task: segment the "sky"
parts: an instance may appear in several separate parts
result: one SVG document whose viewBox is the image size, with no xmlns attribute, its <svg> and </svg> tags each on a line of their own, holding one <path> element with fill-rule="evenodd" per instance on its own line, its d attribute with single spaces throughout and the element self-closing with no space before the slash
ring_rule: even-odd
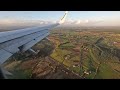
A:
<svg viewBox="0 0 120 90">
<path fill-rule="evenodd" d="M 69 11 L 68 14 L 67 19 L 65 24 L 80 25 L 93 25 L 106 26 L 104 25 L 109 26 L 120 26 L 120 11 Z M 56 22 L 63 16 L 65 11 L 0 11 L 0 23 L 4 23 L 5 24 L 15 22 L 13 23 L 18 23 L 18 20 L 40 20 L 45 22 L 49 21 L 50 22 Z"/>
</svg>

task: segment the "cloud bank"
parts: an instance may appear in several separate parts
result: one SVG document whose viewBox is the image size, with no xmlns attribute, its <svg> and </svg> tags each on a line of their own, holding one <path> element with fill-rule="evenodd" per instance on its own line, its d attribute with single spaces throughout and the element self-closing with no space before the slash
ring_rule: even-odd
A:
<svg viewBox="0 0 120 90">
<path fill-rule="evenodd" d="M 100 19 L 102 20 L 94 20 L 96 19 L 92 20 L 87 20 L 89 19 L 83 20 L 78 20 L 80 19 L 77 20 L 67 19 L 64 24 L 61 25 L 65 26 L 63 25 L 72 26 L 70 25 L 74 26 L 72 25 L 79 26 L 97 26 L 95 25 L 102 26 L 107 25 L 107 26 L 111 25 L 110 26 L 114 25 L 112 26 L 117 25 L 119 26 L 120 22 L 118 21 L 116 20 L 118 19 L 109 20 L 105 20 L 107 21 Z M 51 21 L 37 20 L 31 20 L 17 19 L 10 19 L 6 18 L 8 19 L 0 19 L 0 25 L 7 25 L 5 26 L 10 25 L 30 25 L 28 26 L 33 25 L 39 25 L 52 24 L 57 22 L 59 21 Z"/>
</svg>

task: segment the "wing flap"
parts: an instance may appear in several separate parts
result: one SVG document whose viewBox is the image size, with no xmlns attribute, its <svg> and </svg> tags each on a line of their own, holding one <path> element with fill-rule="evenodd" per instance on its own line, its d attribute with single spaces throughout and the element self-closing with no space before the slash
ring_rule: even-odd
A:
<svg viewBox="0 0 120 90">
<path fill-rule="evenodd" d="M 4 63 L 5 61 L 6 60 L 10 57 L 15 53 L 21 50 L 18 48 L 21 46 L 25 46 L 23 47 L 23 51 L 25 51 L 32 47 L 32 46 L 44 38 L 48 35 L 49 35 L 48 30 L 43 30 L 45 31 L 42 31 L 28 35 L 27 35 L 23 37 L 18 38 L 4 43 L 0 44 L 0 63 Z"/>
<path fill-rule="evenodd" d="M 8 58 L 12 56 L 13 54 L 3 49 L 1 49 L 0 52 L 0 62 L 1 64 L 5 62 Z"/>
<path fill-rule="evenodd" d="M 0 44 L 0 49 L 2 49 L 8 47 L 10 48 L 15 47 L 19 47 L 29 42 L 34 39 L 47 33 L 48 33 L 48 30 L 43 30 L 45 31 L 42 31 L 28 35 L 18 38 L 15 39 L 4 43 Z"/>
<path fill-rule="evenodd" d="M 26 51 L 27 50 L 37 43 L 38 42 L 50 34 L 48 33 L 47 33 L 43 34 L 43 35 L 36 38 L 32 40 L 24 45 L 23 44 L 22 52 Z"/>
</svg>

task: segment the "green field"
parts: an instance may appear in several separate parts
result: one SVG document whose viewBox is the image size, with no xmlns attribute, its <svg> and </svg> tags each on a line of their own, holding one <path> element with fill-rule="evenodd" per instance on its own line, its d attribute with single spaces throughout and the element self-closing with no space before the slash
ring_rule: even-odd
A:
<svg viewBox="0 0 120 90">
<path fill-rule="evenodd" d="M 120 78 L 120 64 L 119 57 L 115 54 L 117 47 L 118 49 L 120 48 L 113 45 L 114 44 L 110 44 L 114 41 L 118 41 L 119 43 L 120 39 L 115 37 L 120 37 L 119 30 L 111 31 L 113 30 L 104 29 L 107 31 L 104 31 L 100 29 L 96 30 L 80 31 L 80 33 L 77 29 L 77 33 L 73 28 L 73 30 L 69 29 L 63 30 L 61 29 L 59 33 L 59 29 L 57 31 L 53 31 L 59 35 L 54 36 L 60 38 L 60 42 L 61 42 L 58 48 L 54 50 L 54 52 L 50 56 L 59 62 L 70 68 L 71 71 L 73 71 L 81 76 L 82 75 L 86 78 L 91 79 L 95 79 L 93 78 L 100 79 L 113 79 Z M 72 49 L 79 47 L 77 50 L 77 52 Z M 65 55 L 66 57 L 68 54 L 69 58 L 65 59 Z M 60 33 L 62 33 L 62 36 L 60 35 L 58 34 Z M 80 46 L 75 46 L 78 45 Z"/>
</svg>

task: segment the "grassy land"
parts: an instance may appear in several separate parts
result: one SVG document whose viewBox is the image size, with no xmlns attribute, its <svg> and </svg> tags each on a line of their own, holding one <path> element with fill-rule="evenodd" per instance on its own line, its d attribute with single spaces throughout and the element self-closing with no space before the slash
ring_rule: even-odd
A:
<svg viewBox="0 0 120 90">
<path fill-rule="evenodd" d="M 118 78 L 120 78 L 120 62 L 118 58 L 111 53 L 112 48 L 116 48 L 115 46 L 110 43 L 114 41 L 114 40 L 119 41 L 119 40 L 115 38 L 120 36 L 119 35 L 119 34 L 112 32 L 106 32 L 94 31 L 94 30 L 89 32 L 89 31 L 76 32 L 71 30 L 72 31 L 66 30 L 65 33 L 62 29 L 61 31 L 63 35 L 61 36 L 55 36 L 58 37 L 62 37 L 60 40 L 62 41 L 51 55 L 51 57 L 52 57 L 59 62 L 63 63 L 66 66 L 70 68 L 70 70 L 71 70 L 79 74 L 84 74 L 80 72 L 80 62 L 82 62 L 82 69 L 84 73 L 85 71 L 89 73 L 88 76 L 86 73 L 84 76 L 89 79 L 97 78 L 98 79 Z M 76 53 L 75 51 L 71 50 L 76 47 L 76 45 L 81 45 L 79 44 L 83 43 L 83 51 L 79 50 L 78 51 L 80 52 Z M 103 40 L 99 41 L 100 42 L 98 43 L 94 43 L 98 40 L 100 40 L 101 37 L 104 37 Z M 101 45 L 106 48 L 105 50 L 100 48 L 99 45 Z M 66 55 L 69 55 L 70 54 L 70 56 L 70 58 L 66 59 L 65 58 Z M 81 54 L 81 53 L 83 53 L 82 57 Z M 87 48 L 88 50 L 85 49 Z M 77 65 L 79 66 L 74 66 Z M 82 46 L 78 46 L 80 47 Z M 66 43 L 67 42 L 69 43 Z"/>
</svg>

